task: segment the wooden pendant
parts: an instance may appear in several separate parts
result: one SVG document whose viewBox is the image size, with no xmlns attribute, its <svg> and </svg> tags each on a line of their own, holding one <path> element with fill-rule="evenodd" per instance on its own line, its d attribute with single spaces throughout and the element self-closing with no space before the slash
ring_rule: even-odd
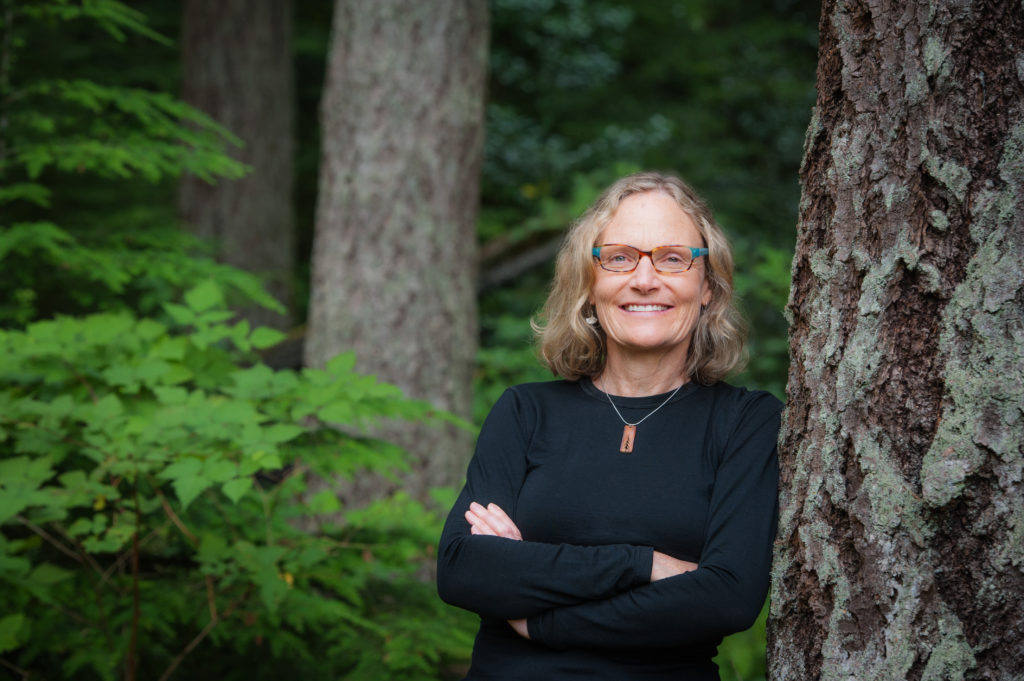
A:
<svg viewBox="0 0 1024 681">
<path fill-rule="evenodd" d="M 631 453 L 634 447 L 636 427 L 628 424 L 624 426 L 623 434 L 620 446 L 620 453 Z"/>
</svg>

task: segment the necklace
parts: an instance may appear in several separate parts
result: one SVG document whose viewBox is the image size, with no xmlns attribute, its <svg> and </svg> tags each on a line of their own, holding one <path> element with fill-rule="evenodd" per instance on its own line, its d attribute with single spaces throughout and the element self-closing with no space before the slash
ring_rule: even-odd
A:
<svg viewBox="0 0 1024 681">
<path fill-rule="evenodd" d="M 659 410 L 678 393 L 681 387 L 686 384 L 684 380 L 663 402 L 641 419 L 634 423 L 627 422 L 612 399 L 609 393 L 603 391 L 606 397 L 620 419 L 624 424 L 624 428 L 620 448 L 620 453 L 632 453 L 635 443 L 636 427 Z"/>
</svg>

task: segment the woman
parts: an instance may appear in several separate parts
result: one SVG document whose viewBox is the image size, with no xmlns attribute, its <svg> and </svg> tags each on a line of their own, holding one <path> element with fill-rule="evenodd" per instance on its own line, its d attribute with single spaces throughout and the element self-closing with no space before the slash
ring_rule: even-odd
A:
<svg viewBox="0 0 1024 681">
<path fill-rule="evenodd" d="M 497 402 L 483 426 L 465 486 L 447 520 L 438 552 L 438 589 L 443 599 L 482 616 L 468 679 L 655 679 L 718 680 L 712 659 L 723 636 L 751 626 L 765 599 L 777 509 L 777 462 L 775 449 L 781 404 L 771 395 L 730 386 L 720 380 L 741 363 L 743 340 L 732 299 L 732 259 L 727 241 L 702 200 L 681 179 L 643 172 L 615 182 L 570 231 L 558 257 L 555 279 L 538 332 L 543 361 L 565 380 L 510 387 Z"/>
</svg>

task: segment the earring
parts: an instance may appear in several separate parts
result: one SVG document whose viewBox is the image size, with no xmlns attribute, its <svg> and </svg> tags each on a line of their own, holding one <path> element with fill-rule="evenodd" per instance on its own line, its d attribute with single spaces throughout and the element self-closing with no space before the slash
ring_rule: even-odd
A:
<svg viewBox="0 0 1024 681">
<path fill-rule="evenodd" d="M 596 310 L 593 307 L 588 314 L 584 319 L 587 324 L 593 326 L 597 324 L 598 320 L 596 316 Z"/>
</svg>

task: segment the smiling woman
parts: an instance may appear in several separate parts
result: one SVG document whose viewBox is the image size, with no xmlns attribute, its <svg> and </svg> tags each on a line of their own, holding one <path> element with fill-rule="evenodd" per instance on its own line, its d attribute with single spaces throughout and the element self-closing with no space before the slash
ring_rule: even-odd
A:
<svg viewBox="0 0 1024 681">
<path fill-rule="evenodd" d="M 719 679 L 712 659 L 723 636 L 751 626 L 765 598 L 776 517 L 778 400 L 768 394 L 731 386 L 720 380 L 742 363 L 743 333 L 732 302 L 732 259 L 728 244 L 703 201 L 680 179 L 646 172 L 616 182 L 570 230 L 558 258 L 555 280 L 537 331 L 543 360 L 563 380 L 508 388 L 485 421 L 463 490 L 447 520 L 438 554 L 438 588 L 443 599 L 482 616 L 468 679 Z"/>
<path fill-rule="evenodd" d="M 600 323 L 587 325 L 587 319 L 601 320 L 593 315 L 597 280 L 611 268 L 632 271 L 632 267 L 617 267 L 605 261 L 606 245 L 615 242 L 638 247 L 624 238 L 655 238 L 655 234 L 644 235 L 641 230 L 667 230 L 663 241 L 650 246 L 675 245 L 690 247 L 690 267 L 677 273 L 659 263 L 655 286 L 668 285 L 681 278 L 695 280 L 712 292 L 710 300 L 704 302 L 686 351 L 686 362 L 675 370 L 707 386 L 742 367 L 744 356 L 744 325 L 734 305 L 732 279 L 733 261 L 729 243 L 708 208 L 695 191 L 679 178 L 652 173 L 642 173 L 625 177 L 611 186 L 571 229 L 559 254 L 553 286 L 542 315 L 544 324 L 535 324 L 543 360 L 555 374 L 571 380 L 600 375 L 606 367 L 606 331 Z M 643 259 L 655 263 L 641 254 L 635 262 L 638 270 Z M 669 235 L 694 241 L 669 241 Z M 623 239 L 610 238 L 623 233 Z"/>
</svg>

